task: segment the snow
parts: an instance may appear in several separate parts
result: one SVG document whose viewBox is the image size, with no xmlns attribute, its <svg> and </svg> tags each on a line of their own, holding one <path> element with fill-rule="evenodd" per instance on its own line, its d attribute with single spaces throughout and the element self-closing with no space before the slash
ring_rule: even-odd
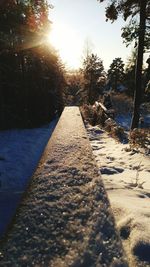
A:
<svg viewBox="0 0 150 267">
<path fill-rule="evenodd" d="M 129 130 L 130 129 L 131 121 L 131 116 L 133 116 L 129 113 L 125 114 L 122 114 L 116 115 L 115 120 L 117 123 L 118 124 L 122 126 L 122 128 L 123 126 L 125 130 Z M 150 114 L 146 114 L 148 115 L 144 115 L 144 121 L 143 125 L 142 122 L 140 126 L 142 129 L 143 127 L 145 128 L 149 128 L 150 126 Z"/>
<path fill-rule="evenodd" d="M 14 213 L 22 195 L 25 190 L 28 183 L 41 157 L 41 155 L 46 145 L 57 122 L 57 120 L 53 120 L 52 122 L 40 128 L 28 129 L 15 129 L 3 131 L 0 132 L 0 195 L 0 219 L 1 217 L 0 226 L 0 235 L 4 232 Z"/>
<path fill-rule="evenodd" d="M 115 117 L 115 122 L 116 120 L 117 124 L 122 125 L 120 126 L 124 127 L 125 130 L 129 130 L 131 123 L 131 114 L 129 113 L 127 114 L 120 114 Z"/>
<path fill-rule="evenodd" d="M 105 186 L 115 217 L 117 226 L 120 232 L 121 237 L 123 241 L 123 244 L 129 260 L 130 266 L 134 267 L 141 266 L 150 266 L 150 199 L 150 157 L 143 154 L 134 152 L 129 150 L 129 145 L 120 143 L 111 137 L 103 130 L 97 126 L 93 127 L 87 124 L 86 127 L 95 158 L 103 179 Z"/>
<path fill-rule="evenodd" d="M 129 150 L 128 144 L 123 144 L 110 137 L 105 131 L 97 126 L 93 127 L 86 124 L 87 131 L 96 161 L 106 188 L 111 205 L 125 250 L 129 260 L 130 266 L 135 267 L 145 267 L 150 266 L 150 200 L 150 171 L 149 156 Z M 18 129 L 0 132 L 0 214 L 0 235 L 4 232 L 14 213 L 24 191 L 40 159 L 42 153 L 46 145 L 57 122 L 56 120 L 49 124 L 37 129 L 28 129 L 18 130 Z M 120 121 L 125 120 L 121 117 Z"/>
<path fill-rule="evenodd" d="M 0 266 L 10 267 L 23 266 L 41 266 L 62 267 L 101 266 L 106 267 L 111 266 L 127 266 L 126 259 L 118 233 L 114 224 L 114 219 L 110 207 L 104 186 L 94 159 L 82 118 L 78 107 L 67 107 L 62 114 L 54 132 L 48 143 L 38 168 L 32 177 L 30 185 L 16 215 L 17 218 L 1 244 L 0 249 Z"/>
</svg>

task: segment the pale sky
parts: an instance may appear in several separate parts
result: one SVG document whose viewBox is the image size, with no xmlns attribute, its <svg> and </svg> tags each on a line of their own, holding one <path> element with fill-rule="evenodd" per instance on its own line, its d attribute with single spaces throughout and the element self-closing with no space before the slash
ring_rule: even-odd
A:
<svg viewBox="0 0 150 267">
<path fill-rule="evenodd" d="M 126 48 L 126 47 L 122 40 L 121 35 L 121 27 L 125 25 L 121 18 L 112 24 L 110 21 L 106 22 L 105 15 L 105 3 L 98 3 L 97 0 L 49 0 L 50 3 L 54 5 L 54 9 L 50 10 L 50 19 L 53 23 L 52 27 L 52 31 L 50 37 L 51 42 L 58 51 L 64 63 L 66 63 L 68 67 L 73 68 L 77 68 L 81 67 L 82 63 L 84 47 L 88 39 L 92 46 L 92 52 L 97 54 L 103 61 L 104 66 L 107 71 L 113 59 L 117 57 L 121 57 L 125 63 L 131 52 L 131 47 Z"/>
</svg>

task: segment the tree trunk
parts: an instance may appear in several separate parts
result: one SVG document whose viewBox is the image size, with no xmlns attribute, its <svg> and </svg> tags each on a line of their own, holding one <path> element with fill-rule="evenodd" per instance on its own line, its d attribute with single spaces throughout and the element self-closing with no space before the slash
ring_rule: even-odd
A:
<svg viewBox="0 0 150 267">
<path fill-rule="evenodd" d="M 131 126 L 131 130 L 135 128 L 138 128 L 140 115 L 140 107 L 142 96 L 142 72 L 143 58 L 144 46 L 144 42 L 146 23 L 146 0 L 141 0 L 140 3 L 140 22 L 139 33 L 138 50 L 137 59 L 135 79 L 135 83 L 134 102 L 134 107 L 132 121 Z"/>
</svg>

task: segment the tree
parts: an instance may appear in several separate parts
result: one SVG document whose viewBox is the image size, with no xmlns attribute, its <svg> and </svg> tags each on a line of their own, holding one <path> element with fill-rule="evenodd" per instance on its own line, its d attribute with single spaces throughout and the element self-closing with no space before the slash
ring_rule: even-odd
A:
<svg viewBox="0 0 150 267">
<path fill-rule="evenodd" d="M 123 81 L 124 75 L 124 64 L 121 58 L 115 58 L 110 66 L 109 70 L 108 71 L 108 78 L 111 85 L 113 89 L 117 91 L 117 85 Z"/>
<path fill-rule="evenodd" d="M 27 0 L 23 1 L 19 0 L 6 0 L 0 2 L 0 102 L 0 126 L 4 128 L 13 127 L 33 127 L 49 121 L 54 115 L 56 111 L 60 111 L 62 108 L 62 95 L 61 91 L 64 81 L 63 70 L 58 56 L 51 46 L 46 44 L 46 35 L 51 26 L 48 15 L 49 7 L 46 0 Z"/>
<path fill-rule="evenodd" d="M 129 57 L 125 67 L 125 70 L 124 83 L 127 89 L 126 93 L 130 96 L 134 97 L 135 81 L 135 74 L 136 64 L 137 50 L 135 47 L 133 51 L 132 49 L 131 55 Z"/>
<path fill-rule="evenodd" d="M 81 96 L 82 88 L 82 74 L 78 71 L 74 70 L 76 71 L 68 71 L 66 74 L 66 80 L 65 95 L 65 104 L 68 105 L 78 105 L 82 104 L 84 97 Z"/>
<path fill-rule="evenodd" d="M 145 84 L 147 84 L 150 79 L 150 55 L 146 62 L 148 65 L 148 66 L 145 71 Z"/>
<path fill-rule="evenodd" d="M 146 23 L 146 0 L 141 0 L 140 3 L 140 19 L 139 32 L 138 45 L 137 62 L 136 67 L 135 84 L 134 103 L 134 107 L 132 120 L 131 125 L 131 130 L 138 127 L 140 115 L 140 106 L 142 98 L 142 72 L 143 58 L 144 46 L 144 42 Z"/>
<path fill-rule="evenodd" d="M 144 71 L 144 100 L 146 101 L 150 101 L 150 57 L 149 57 L 146 62 L 148 65 L 148 66 Z"/>
<path fill-rule="evenodd" d="M 36 45 L 42 42 L 42 35 L 49 29 L 51 24 L 48 18 L 48 13 L 49 7 L 45 0 L 39 0 L 37 1 L 33 0 L 19 1 L 11 0 L 7 0 L 0 4 L 0 45 L 1 51 L 8 49 L 9 50 L 17 52 L 21 50 L 27 49 L 34 45 Z"/>
<path fill-rule="evenodd" d="M 131 44 L 131 42 L 134 43 L 134 47 L 136 48 L 138 44 L 139 30 L 139 18 L 136 16 L 132 16 L 129 21 L 122 29 L 122 37 L 124 42 L 127 46 Z M 148 51 L 150 48 L 150 4 L 147 0 L 146 12 L 146 16 L 145 31 L 144 49 L 144 52 Z M 136 12 L 138 12 L 140 15 L 140 9 L 138 8 Z M 139 8 L 140 6 L 140 0 L 139 2 Z"/>
<path fill-rule="evenodd" d="M 110 0 L 108 5 L 106 9 L 106 14 L 107 20 L 109 19 L 113 21 L 117 20 L 118 17 L 121 13 L 125 21 L 130 18 L 130 24 L 127 32 L 126 30 L 127 28 L 123 28 L 123 37 L 127 39 L 128 39 L 129 42 L 136 38 L 137 35 L 138 37 L 137 46 L 138 46 L 136 70 L 135 81 L 134 107 L 133 116 L 131 125 L 131 129 L 138 127 L 140 112 L 140 106 L 142 97 L 141 93 L 142 93 L 141 87 L 142 83 L 142 70 L 143 56 L 144 48 L 146 45 L 145 32 L 146 34 L 146 21 L 148 25 L 148 33 L 149 31 L 149 19 L 150 1 L 148 0 L 120 0 L 118 1 L 114 0 Z M 137 21 L 136 26 L 137 27 L 133 26 L 133 21 Z M 99 0 L 99 2 L 103 2 L 106 0 Z M 139 19 L 137 19 L 138 17 L 139 14 Z M 130 27 L 131 24 L 132 27 Z"/>
<path fill-rule="evenodd" d="M 103 74 L 104 69 L 102 60 L 95 54 L 95 56 L 93 53 L 89 55 L 84 59 L 83 64 L 83 74 L 86 86 L 88 93 L 88 102 L 91 104 L 93 104 L 99 95 L 100 93 L 100 86 L 99 82 L 100 78 L 105 74 Z"/>
</svg>

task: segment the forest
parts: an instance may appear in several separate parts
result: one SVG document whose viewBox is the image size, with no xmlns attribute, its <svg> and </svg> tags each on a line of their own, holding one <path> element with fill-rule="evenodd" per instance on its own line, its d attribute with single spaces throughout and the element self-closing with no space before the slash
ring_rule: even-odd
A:
<svg viewBox="0 0 150 267">
<path fill-rule="evenodd" d="M 14 267 L 18 266 L 69 267 L 124 267 L 150 267 L 150 215 L 149 211 L 150 183 L 149 175 L 150 171 L 149 159 L 150 151 L 150 14 L 150 0 L 94 0 L 98 6 L 107 3 L 104 15 L 107 21 L 114 23 L 121 17 L 126 23 L 122 29 L 122 41 L 129 47 L 132 43 L 133 49 L 126 62 L 119 55 L 115 55 L 107 70 L 104 66 L 104 60 L 92 48 L 88 42 L 85 44 L 84 51 L 80 68 L 73 70 L 67 68 L 55 46 L 50 43 L 49 36 L 52 31 L 51 13 L 54 6 L 48 0 L 0 0 L 0 156 L 0 266 Z M 67 36 L 66 45 L 68 50 L 67 42 L 71 36 Z M 89 0 L 83 0 L 84 6 Z M 76 1 L 69 2 L 81 3 L 81 0 Z"/>
<path fill-rule="evenodd" d="M 133 119 L 131 129 L 137 128 L 140 118 L 140 105 L 145 101 L 149 102 L 150 96 L 150 56 L 143 66 L 143 54 L 149 52 L 150 46 L 150 27 L 149 12 L 150 4 L 148 0 L 140 1 L 109 1 L 106 11 L 106 16 L 107 20 L 115 21 L 119 16 L 123 17 L 125 21 L 129 19 L 129 24 L 122 29 L 122 37 L 127 46 L 134 41 L 134 49 L 129 57 L 128 62 L 124 62 L 120 57 L 115 57 L 106 72 L 103 65 L 103 60 L 87 46 L 81 68 L 75 71 L 70 71 L 66 69 L 58 53 L 55 49 L 47 40 L 47 35 L 51 28 L 50 12 L 53 6 L 44 0 L 35 0 L 25 1 L 7 0 L 0 3 L 0 106 L 0 129 L 19 128 L 32 128 L 43 124 L 49 121 L 57 115 L 59 116 L 66 105 L 93 105 L 95 101 L 101 100 L 104 94 L 110 92 L 119 93 L 123 92 L 133 99 Z"/>
<path fill-rule="evenodd" d="M 44 1 L 18 1 L 9 0 L 0 2 L 0 103 L 0 121 L 1 129 L 33 127 L 43 124 L 51 120 L 56 112 L 61 113 L 62 109 L 62 88 L 64 84 L 64 76 L 62 64 L 56 52 L 46 41 L 47 31 L 51 28 L 51 23 L 48 17 L 48 10 L 52 7 Z"/>
</svg>

